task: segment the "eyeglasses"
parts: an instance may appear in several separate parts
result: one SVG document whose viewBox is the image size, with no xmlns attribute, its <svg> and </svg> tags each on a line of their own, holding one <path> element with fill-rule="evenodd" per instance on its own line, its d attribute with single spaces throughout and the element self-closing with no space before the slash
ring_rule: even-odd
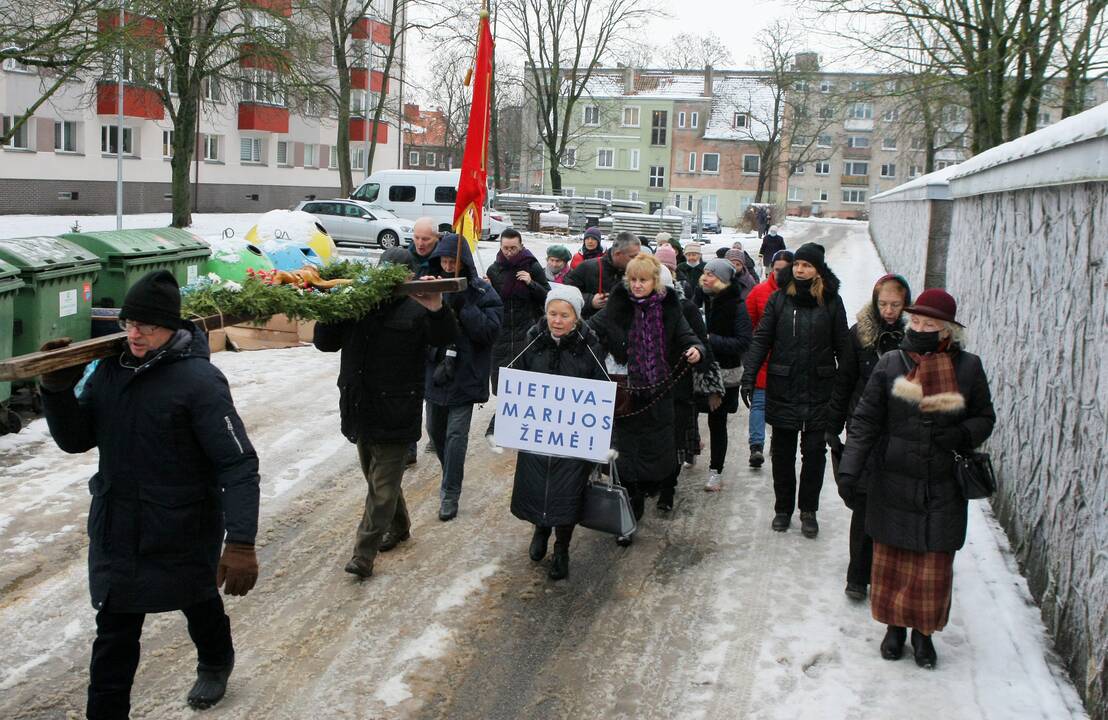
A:
<svg viewBox="0 0 1108 720">
<path fill-rule="evenodd" d="M 124 331 L 128 331 L 132 328 L 137 329 L 140 334 L 145 336 L 150 335 L 157 330 L 159 326 L 152 324 L 120 319 L 118 322 L 119 327 Z"/>
</svg>

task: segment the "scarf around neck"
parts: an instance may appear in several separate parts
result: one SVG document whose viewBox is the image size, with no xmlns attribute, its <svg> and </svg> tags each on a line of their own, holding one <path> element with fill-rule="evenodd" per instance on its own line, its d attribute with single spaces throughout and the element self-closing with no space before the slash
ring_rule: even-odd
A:
<svg viewBox="0 0 1108 720">
<path fill-rule="evenodd" d="M 628 373 L 633 383 L 651 385 L 659 383 L 666 378 L 668 370 L 667 366 L 662 304 L 664 295 L 654 292 L 644 298 L 635 298 L 629 294 L 632 304 L 633 317 L 628 337 Z"/>
<path fill-rule="evenodd" d="M 506 272 L 500 286 L 497 290 L 502 299 L 507 299 L 513 297 L 526 299 L 529 295 L 528 285 L 515 277 L 520 270 L 527 270 L 535 259 L 533 255 L 528 249 L 524 248 L 510 258 L 504 256 L 503 251 L 498 251 L 495 262 Z"/>
<path fill-rule="evenodd" d="M 922 354 L 908 350 L 903 351 L 915 364 L 905 376 L 900 376 L 894 381 L 893 394 L 911 404 L 918 405 L 921 412 L 944 412 L 951 413 L 961 411 L 965 406 L 965 399 L 960 391 L 951 353 L 952 348 L 949 339 L 943 340 L 936 352 Z"/>
</svg>

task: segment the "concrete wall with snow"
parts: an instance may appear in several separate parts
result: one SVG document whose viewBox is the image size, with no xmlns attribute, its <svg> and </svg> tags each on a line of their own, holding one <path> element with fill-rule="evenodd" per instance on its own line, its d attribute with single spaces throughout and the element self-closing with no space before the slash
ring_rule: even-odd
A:
<svg viewBox="0 0 1108 720">
<path fill-rule="evenodd" d="M 972 158 L 948 178 L 953 210 L 946 271 L 948 287 L 959 303 L 959 317 L 970 329 L 969 349 L 981 355 L 989 377 L 999 420 L 989 444 L 1001 489 L 992 501 L 1049 628 L 1093 718 L 1108 719 L 1108 457 L 1108 104 L 1104 105 Z"/>
</svg>

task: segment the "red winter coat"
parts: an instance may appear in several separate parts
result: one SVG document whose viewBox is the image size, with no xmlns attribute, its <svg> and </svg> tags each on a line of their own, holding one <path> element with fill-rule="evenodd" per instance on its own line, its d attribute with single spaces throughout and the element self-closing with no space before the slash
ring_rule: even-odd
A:
<svg viewBox="0 0 1108 720">
<path fill-rule="evenodd" d="M 778 288 L 776 277 L 776 273 L 771 271 L 768 278 L 751 289 L 746 299 L 747 310 L 754 330 L 756 330 L 763 316 L 765 307 L 770 297 Z M 769 359 L 768 355 L 766 360 L 757 373 L 755 387 L 764 390 L 766 386 L 766 376 Z"/>
</svg>

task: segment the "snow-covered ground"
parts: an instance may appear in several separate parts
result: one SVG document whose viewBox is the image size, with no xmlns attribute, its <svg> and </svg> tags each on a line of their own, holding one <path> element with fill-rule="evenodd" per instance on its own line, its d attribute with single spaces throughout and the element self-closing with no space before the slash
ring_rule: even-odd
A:
<svg viewBox="0 0 1108 720">
<path fill-rule="evenodd" d="M 968 543 L 956 559 L 952 622 L 936 639 L 940 665 L 931 673 L 916 668 L 910 657 L 892 664 L 877 654 L 883 628 L 843 595 L 849 515 L 826 478 L 817 540 L 769 531 L 773 495 L 769 469 L 746 468 L 745 410 L 733 417 L 724 493 L 703 493 L 704 462 L 683 474 L 676 509 L 666 517 L 649 508 L 636 544 L 624 550 L 597 533 L 580 529 L 572 542 L 570 579 L 554 584 L 525 555 L 530 530 L 509 514 L 513 454 L 492 455 L 480 437 L 492 407 L 475 412 L 460 516 L 451 524 L 437 521 L 438 463 L 426 453 L 404 479 L 414 538 L 378 560 L 373 579 L 361 584 L 342 573 L 365 492 L 353 447 L 338 432 L 336 377 L 338 356 L 301 348 L 213 356 L 230 381 L 236 402 L 262 461 L 262 514 L 258 542 L 262 572 L 258 587 L 246 598 L 227 598 L 239 657 L 226 700 L 203 716 L 214 718 L 863 718 L 1083 718 L 1082 704 L 1059 664 L 1002 532 L 985 503 L 972 502 Z M 56 449 L 39 419 L 18 435 L 0 437 L 0 617 L 5 649 L 0 661 L 0 718 L 79 717 L 94 626 L 86 588 L 84 527 L 88 506 L 86 483 L 96 464 L 96 452 L 70 457 Z M 179 612 L 148 618 L 134 697 L 134 718 L 195 718 L 183 703 L 196 660 Z M 851 314 L 867 301 L 872 283 L 884 271 L 862 223 L 789 222 L 782 231 L 790 247 L 811 239 L 825 244 Z M 253 217 L 199 216 L 202 233 L 253 223 Z M 713 248 L 739 239 L 756 252 L 753 236 L 727 233 L 713 238 Z M 529 236 L 527 243 L 539 256 L 555 238 Z M 59 232 L 25 222 L 19 234 Z M 496 248 L 488 244 L 481 256 L 490 262 Z"/>
</svg>

